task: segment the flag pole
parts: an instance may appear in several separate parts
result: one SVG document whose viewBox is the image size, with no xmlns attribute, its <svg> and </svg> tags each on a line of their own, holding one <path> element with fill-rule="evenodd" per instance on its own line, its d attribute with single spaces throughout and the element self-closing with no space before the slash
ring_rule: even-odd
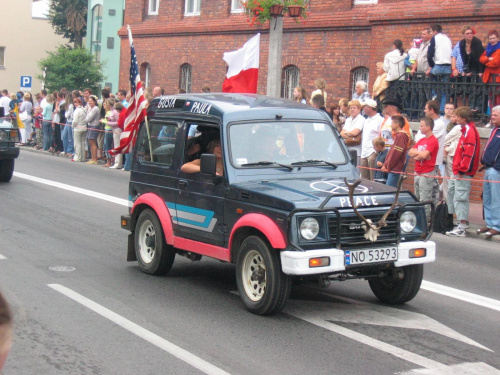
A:
<svg viewBox="0 0 500 375">
<path fill-rule="evenodd" d="M 153 152 L 151 140 L 149 125 L 147 114 L 144 119 L 147 133 L 149 147 L 150 153 L 150 161 L 153 162 L 154 162 L 153 156 Z"/>
</svg>

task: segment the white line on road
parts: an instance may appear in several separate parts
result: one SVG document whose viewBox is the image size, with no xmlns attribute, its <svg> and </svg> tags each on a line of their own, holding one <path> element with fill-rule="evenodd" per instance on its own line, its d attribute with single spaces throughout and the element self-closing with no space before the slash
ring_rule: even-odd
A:
<svg viewBox="0 0 500 375">
<path fill-rule="evenodd" d="M 85 189 L 53 181 L 17 172 L 14 172 L 14 176 L 28 180 L 59 188 L 77 193 L 99 199 L 125 206 L 129 207 L 129 201 L 127 200 L 118 198 L 108 195 Z"/>
<path fill-rule="evenodd" d="M 449 287 L 431 282 L 423 280 L 421 287 L 422 289 L 443 295 L 460 300 L 481 306 L 498 311 L 500 311 L 500 301 L 461 290 Z"/>
<path fill-rule="evenodd" d="M 0 260 L 6 260 L 7 258 L 1 254 L 0 255 Z"/>
<path fill-rule="evenodd" d="M 48 286 L 111 321 L 132 333 L 142 338 L 152 344 L 176 357 L 194 367 L 206 374 L 223 375 L 228 375 L 230 374 L 206 361 L 183 349 L 168 341 L 110 310 L 72 290 L 60 284 L 48 284 Z"/>
<path fill-rule="evenodd" d="M 424 280 L 422 283 L 422 289 L 474 304 L 495 310 L 500 311 L 500 301 L 478 295 L 457 289 L 430 282 Z M 18 172 L 14 172 L 14 176 L 25 179 L 74 192 L 125 206 L 129 206 L 130 202 L 127 200 L 96 192 L 57 182 L 36 177 Z"/>
</svg>

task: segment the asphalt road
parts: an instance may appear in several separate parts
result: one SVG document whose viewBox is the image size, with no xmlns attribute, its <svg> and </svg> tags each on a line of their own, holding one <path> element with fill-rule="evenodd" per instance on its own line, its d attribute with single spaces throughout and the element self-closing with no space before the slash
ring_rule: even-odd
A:
<svg viewBox="0 0 500 375">
<path fill-rule="evenodd" d="M 119 228 L 120 215 L 127 212 L 128 173 L 80 163 L 38 152 L 22 150 L 12 182 L 0 185 L 0 288 L 11 303 L 15 316 L 15 334 L 13 346 L 3 374 L 393 374 L 500 374 L 500 286 L 498 279 L 500 268 L 500 250 L 497 243 L 473 238 L 451 238 L 434 234 L 438 250 L 438 262 L 426 266 L 423 287 L 415 299 L 402 307 L 392 307 L 378 303 L 365 281 L 336 282 L 325 288 L 306 285 L 293 287 L 291 299 L 282 313 L 266 318 L 247 313 L 237 295 L 234 265 L 205 258 L 196 263 L 178 256 L 168 277 L 153 277 L 141 273 L 136 263 L 126 263 L 127 232 Z"/>
</svg>

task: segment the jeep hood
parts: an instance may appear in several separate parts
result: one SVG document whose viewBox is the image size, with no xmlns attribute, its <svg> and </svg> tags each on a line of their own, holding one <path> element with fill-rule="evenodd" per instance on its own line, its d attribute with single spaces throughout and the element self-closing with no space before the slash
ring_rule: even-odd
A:
<svg viewBox="0 0 500 375">
<path fill-rule="evenodd" d="M 347 208 L 351 207 L 348 197 L 348 189 L 343 179 L 316 179 L 291 179 L 265 180 L 258 182 L 246 182 L 233 185 L 239 191 L 237 199 L 288 210 L 297 208 L 306 209 L 317 209 L 329 196 L 333 195 L 325 207 Z M 355 189 L 355 204 L 365 207 L 384 205 L 389 205 L 393 203 L 396 189 L 385 185 L 367 180 L 363 180 Z M 416 201 L 408 192 L 402 192 L 399 199 L 402 204 Z"/>
</svg>

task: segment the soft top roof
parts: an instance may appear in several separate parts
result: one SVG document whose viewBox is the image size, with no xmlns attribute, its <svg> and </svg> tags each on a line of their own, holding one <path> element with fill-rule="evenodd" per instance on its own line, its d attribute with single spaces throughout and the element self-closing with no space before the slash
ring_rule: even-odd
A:
<svg viewBox="0 0 500 375">
<path fill-rule="evenodd" d="M 163 96 L 153 99 L 148 109 L 148 116 L 165 114 L 175 112 L 186 112 L 199 115 L 213 116 L 221 118 L 225 117 L 230 114 L 237 115 L 229 117 L 239 117 L 238 113 L 245 117 L 243 112 L 251 112 L 255 113 L 256 109 L 260 112 L 269 110 L 282 112 L 283 116 L 292 111 L 300 111 L 301 117 L 319 120 L 324 120 L 325 116 L 322 112 L 311 107 L 291 100 L 254 94 L 216 93 L 191 93 L 168 96 Z"/>
</svg>

